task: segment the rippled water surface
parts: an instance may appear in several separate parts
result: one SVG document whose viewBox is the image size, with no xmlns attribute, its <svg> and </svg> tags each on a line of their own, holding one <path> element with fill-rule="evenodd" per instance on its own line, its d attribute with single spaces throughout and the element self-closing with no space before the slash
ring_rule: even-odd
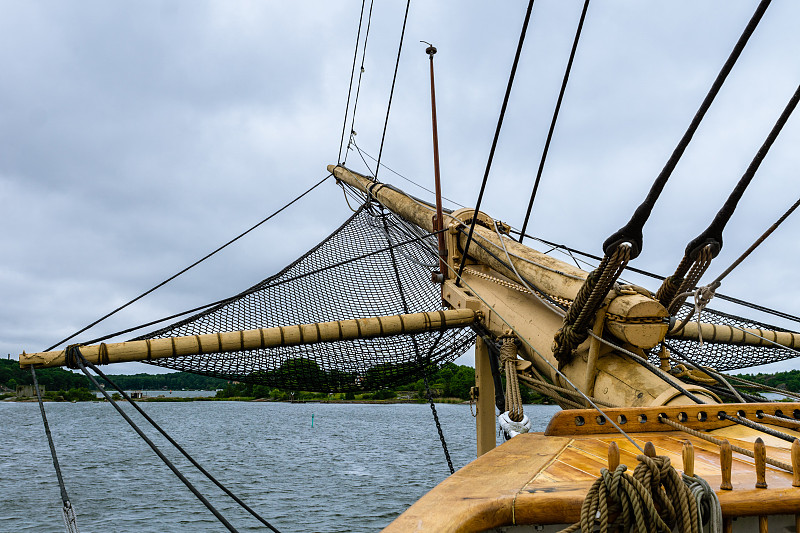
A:
<svg viewBox="0 0 800 533">
<path fill-rule="evenodd" d="M 211 473 L 282 532 L 348 532 L 377 531 L 389 524 L 395 517 L 449 474 L 428 405 L 291 404 L 258 402 L 143 403 L 143 408 Z M 46 408 L 67 488 L 83 533 L 129 531 L 152 532 L 179 531 L 204 532 L 225 530 L 107 403 L 46 403 Z M 0 532 L 62 532 L 59 491 L 37 404 L 0 402 Z M 152 429 L 145 431 L 239 531 L 258 531 L 266 529 L 200 475 Z M 436 405 L 454 464 L 457 469 L 475 458 L 475 424 L 467 405 Z M 543 429 L 556 406 L 525 406 L 538 431 Z"/>
</svg>

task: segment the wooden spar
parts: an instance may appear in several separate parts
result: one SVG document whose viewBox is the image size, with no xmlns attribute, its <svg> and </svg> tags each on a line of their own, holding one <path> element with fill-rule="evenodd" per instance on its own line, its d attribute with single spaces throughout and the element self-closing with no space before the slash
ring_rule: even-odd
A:
<svg viewBox="0 0 800 533">
<path fill-rule="evenodd" d="M 651 374 L 643 371 L 624 356 L 604 347 L 598 353 L 596 368 L 588 368 L 583 346 L 576 350 L 582 354 L 566 365 L 560 365 L 552 356 L 553 337 L 562 324 L 562 318 L 530 295 L 528 290 L 519 283 L 517 274 L 535 284 L 536 289 L 556 298 L 573 301 L 588 273 L 498 234 L 491 219 L 481 212 L 469 253 L 472 264 L 464 271 L 463 288 L 449 279 L 442 285 L 442 297 L 453 309 L 467 308 L 484 311 L 482 325 L 494 335 L 500 335 L 510 326 L 526 341 L 520 347 L 520 355 L 534 364 L 540 372 L 556 383 L 560 382 L 555 370 L 556 366 L 574 383 L 593 391 L 595 397 L 613 404 L 658 405 L 684 401 L 677 390 Z M 637 349 L 649 349 L 662 340 L 668 328 L 666 310 L 653 298 L 634 290 L 608 293 L 608 314 L 604 330 Z M 374 182 L 368 178 L 344 168 L 331 165 L 327 168 L 341 181 L 370 195 L 401 218 L 429 232 L 433 232 L 433 208 L 388 185 Z M 459 229 L 470 222 L 473 210 L 461 209 L 443 216 L 448 222 L 447 244 L 449 264 L 455 269 L 467 237 Z M 705 390 L 684 384 L 685 388 L 701 393 Z M 504 266 L 510 260 L 515 269 Z M 586 383 L 587 373 L 594 377 Z M 706 395 L 709 401 L 716 401 L 712 396 Z"/>
<path fill-rule="evenodd" d="M 539 288 L 552 296 L 573 300 L 588 274 L 584 271 L 512 240 L 507 240 L 505 244 L 519 273 L 529 279 L 535 279 Z M 383 184 L 376 183 L 361 175 L 339 166 L 329 165 L 328 170 L 338 179 L 360 190 L 371 194 L 392 211 L 407 221 L 430 232 L 434 231 L 432 218 L 435 214 L 435 209 L 411 198 L 405 194 Z M 515 278 L 514 272 L 507 269 L 478 245 L 470 245 L 470 256 L 508 277 Z M 505 257 L 499 237 L 493 230 L 476 225 L 474 238 L 481 243 L 489 243 L 489 247 L 495 255 Z M 444 214 L 445 221 L 461 223 L 450 215 Z M 466 235 L 460 235 L 460 240 L 466 241 Z"/>
<path fill-rule="evenodd" d="M 440 311 L 355 319 L 318 323 L 179 337 L 94 345 L 81 347 L 81 353 L 88 361 L 97 364 L 137 361 L 210 353 L 228 352 L 356 339 L 362 339 L 441 330 L 469 326 L 479 319 L 480 313 L 469 309 Z M 21 367 L 32 365 L 39 367 L 65 366 L 66 362 L 65 350 L 20 355 L 19 362 Z"/>
<path fill-rule="evenodd" d="M 688 322 L 681 330 L 673 333 L 668 333 L 667 337 L 686 340 L 699 340 L 699 330 L 704 341 L 743 345 L 774 347 L 779 345 L 800 351 L 800 334 L 789 332 L 766 330 L 755 328 L 735 328 L 725 325 L 705 323 L 700 323 L 699 328 L 697 322 Z"/>
</svg>

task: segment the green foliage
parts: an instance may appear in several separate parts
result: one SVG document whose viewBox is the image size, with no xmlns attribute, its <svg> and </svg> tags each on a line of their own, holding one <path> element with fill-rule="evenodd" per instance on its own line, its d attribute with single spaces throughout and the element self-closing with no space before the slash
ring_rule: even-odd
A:
<svg viewBox="0 0 800 533">
<path fill-rule="evenodd" d="M 83 375 L 59 368 L 45 368 L 36 370 L 37 378 L 38 382 L 48 390 L 68 390 L 74 388 L 90 388 L 90 381 Z M 29 368 L 21 369 L 17 360 L 0 359 L 0 383 L 12 390 L 16 390 L 17 385 L 33 385 L 33 380 Z"/>
<path fill-rule="evenodd" d="M 762 373 L 754 374 L 739 374 L 735 376 L 764 385 L 777 388 L 785 389 L 791 392 L 800 392 L 800 370 L 792 370 L 784 372 L 778 372 L 774 374 L 766 374 Z"/>
<path fill-rule="evenodd" d="M 114 375 L 110 377 L 122 390 L 214 390 L 224 387 L 227 381 L 221 379 L 183 372 L 159 374 Z M 48 390 L 67 390 L 81 388 L 93 390 L 91 382 L 82 374 L 59 368 L 46 368 L 36 370 L 38 382 Z M 16 385 L 33 385 L 32 377 L 29 369 L 21 369 L 17 361 L 0 359 L 0 384 L 16 391 Z"/>
<path fill-rule="evenodd" d="M 149 374 L 141 373 L 133 375 L 114 375 L 109 377 L 123 390 L 214 390 L 224 387 L 227 382 L 222 379 L 185 372 L 175 372 L 160 374 Z"/>
<path fill-rule="evenodd" d="M 94 401 L 98 399 L 95 394 L 86 388 L 72 388 L 66 391 L 62 390 L 46 391 L 43 398 L 55 401 L 69 401 L 73 402 L 82 401 Z"/>
</svg>

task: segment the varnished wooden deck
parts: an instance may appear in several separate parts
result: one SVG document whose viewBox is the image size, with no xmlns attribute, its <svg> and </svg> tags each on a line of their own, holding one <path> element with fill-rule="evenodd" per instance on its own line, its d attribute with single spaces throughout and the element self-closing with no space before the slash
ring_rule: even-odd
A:
<svg viewBox="0 0 800 533">
<path fill-rule="evenodd" d="M 514 438 L 469 464 L 448 478 L 400 516 L 385 531 L 467 532 L 518 524 L 546 524 L 571 523 L 578 520 L 585 494 L 602 469 L 607 467 L 609 443 L 616 442 L 620 450 L 620 461 L 632 472 L 638 462 L 636 458 L 641 452 L 621 434 L 608 432 L 613 426 L 605 425 L 595 429 L 593 434 L 572 435 L 525 434 Z M 629 433 L 642 448 L 648 440 L 654 444 L 657 455 L 669 456 L 673 466 L 681 472 L 683 441 L 690 440 L 695 450 L 695 474 L 706 479 L 719 496 L 725 517 L 800 513 L 800 488 L 792 486 L 792 474 L 768 464 L 766 468 L 767 489 L 756 489 L 755 459 L 733 452 L 732 479 L 733 491 L 719 490 L 721 479 L 719 448 L 714 444 L 678 431 L 651 431 Z M 755 439 L 760 436 L 766 444 L 768 457 L 791 464 L 790 443 L 738 425 L 723 426 L 715 421 L 712 436 L 728 439 L 731 444 L 752 450 Z M 800 433 L 783 427 L 771 426 L 787 434 L 800 437 Z M 572 420 L 578 411 L 564 411 L 562 415 Z M 794 404 L 783 404 L 791 410 L 799 406 Z M 580 433 L 587 433 L 584 424 Z M 657 417 L 659 410 L 650 413 Z"/>
</svg>

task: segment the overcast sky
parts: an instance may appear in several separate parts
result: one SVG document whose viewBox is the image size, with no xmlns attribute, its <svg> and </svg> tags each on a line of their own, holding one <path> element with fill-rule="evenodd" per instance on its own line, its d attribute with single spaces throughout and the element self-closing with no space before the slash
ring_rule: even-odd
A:
<svg viewBox="0 0 800 533">
<path fill-rule="evenodd" d="M 40 351 L 178 271 L 281 206 L 326 175 L 326 165 L 337 161 L 361 1 L 137 1 L 0 1 L 0 354 L 14 357 L 22 351 Z M 671 153 L 757 5 L 757 1 L 594 1 L 591 5 L 528 232 L 599 255 L 603 240 L 627 221 Z M 435 44 L 440 146 L 444 196 L 474 206 L 527 2 L 496 2 L 459 1 L 412 2 L 382 162 L 403 175 L 429 186 L 432 182 L 428 64 L 421 39 Z M 665 190 L 645 230 L 644 252 L 632 265 L 666 274 L 673 271 L 687 242 L 704 229 L 743 172 L 800 81 L 800 2 L 778 0 L 771 6 Z M 482 210 L 520 228 L 583 1 L 541 0 L 537 1 Z M 335 229 L 350 213 L 339 188 L 331 181 L 224 253 L 79 338 L 84 340 L 226 297 L 278 271 Z M 776 142 L 725 232 L 725 246 L 704 280 L 712 280 L 800 196 L 800 117 L 794 116 Z M 798 272 L 800 215 L 795 215 L 721 285 L 720 292 L 800 316 Z M 382 0 L 375 2 L 355 125 L 359 147 L 377 157 L 405 2 Z M 423 198 L 428 194 L 384 169 L 379 176 Z M 109 366 L 109 372 L 157 371 L 146 364 Z M 349 153 L 347 166 L 365 171 L 357 153 Z M 750 312 L 716 301 L 711 306 L 739 314 Z M 765 322 L 796 329 L 799 325 L 758 315 Z M 654 281 L 626 276 L 655 290 Z"/>
</svg>

